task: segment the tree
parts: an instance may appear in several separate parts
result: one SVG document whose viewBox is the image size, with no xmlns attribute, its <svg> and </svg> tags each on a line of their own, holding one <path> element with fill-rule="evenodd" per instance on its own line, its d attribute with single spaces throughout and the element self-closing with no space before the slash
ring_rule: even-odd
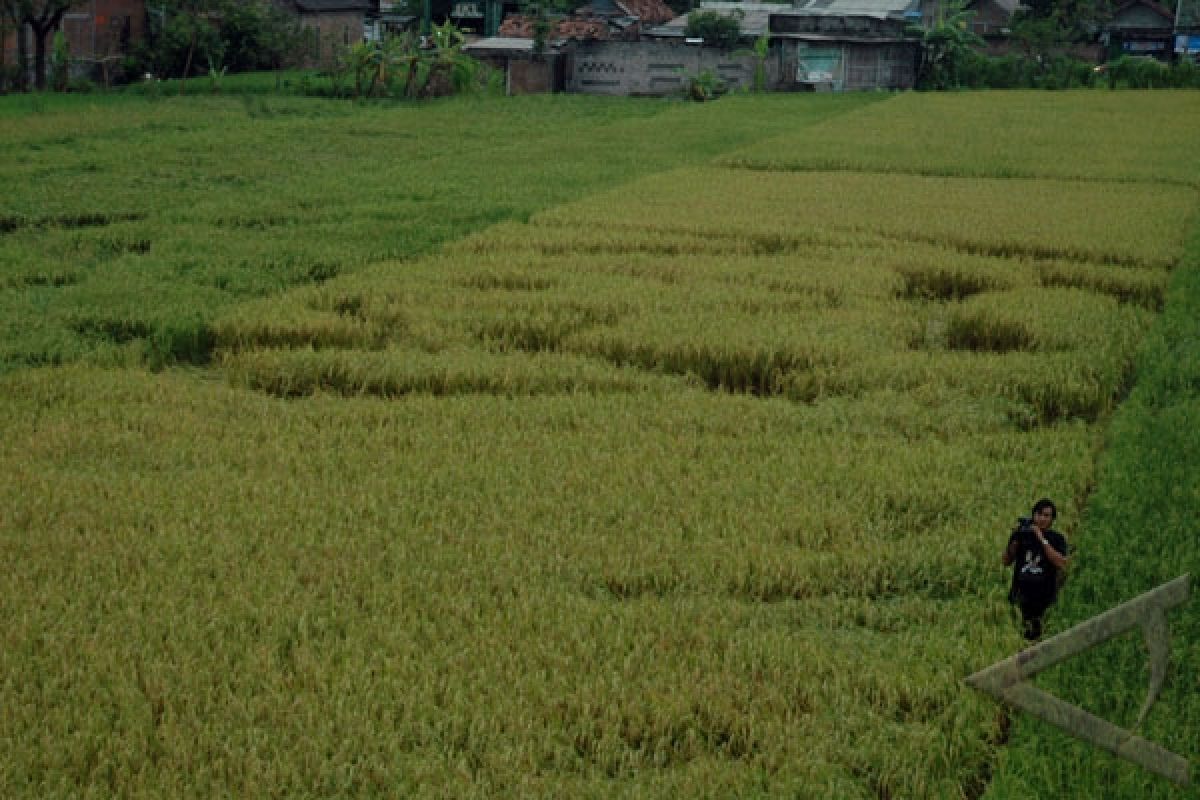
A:
<svg viewBox="0 0 1200 800">
<path fill-rule="evenodd" d="M 0 94 L 7 91 L 10 80 L 17 84 L 16 76 L 21 70 L 19 65 L 20 60 L 12 73 L 9 72 L 8 63 L 7 43 L 9 34 L 16 26 L 14 10 L 16 5 L 10 0 L 0 0 Z"/>
<path fill-rule="evenodd" d="M 166 77 L 177 76 L 181 78 L 180 93 L 185 92 L 187 79 L 194 74 L 196 65 L 207 63 L 212 67 L 222 67 L 225 62 L 225 45 L 215 21 L 221 16 L 222 0 L 155 0 L 152 10 L 151 23 L 146 42 L 138 52 L 147 69 L 157 75 Z"/>
<path fill-rule="evenodd" d="M 219 0 L 174 0 L 176 11 L 175 21 L 187 38 L 188 44 L 179 89 L 181 95 L 185 92 L 186 82 L 196 58 L 198 46 L 203 38 L 205 44 L 204 53 L 210 64 L 221 64 L 224 59 L 223 46 L 210 19 L 219 11 Z"/>
<path fill-rule="evenodd" d="M 308 34 L 295 16 L 264 0 L 154 0 L 147 40 L 136 50 L 145 70 L 163 76 L 187 78 L 196 75 L 198 66 L 207 64 L 210 74 L 268 69 L 280 70 L 297 64 L 304 59 L 309 40 Z"/>
<path fill-rule="evenodd" d="M 961 0 L 940 8 L 937 19 L 931 27 L 925 28 L 917 27 L 908 29 L 910 33 L 921 36 L 921 58 L 918 70 L 917 82 L 922 88 L 937 89 L 957 88 L 960 84 L 960 74 L 963 63 L 973 54 L 975 48 L 985 44 L 981 38 L 971 30 L 970 23 L 974 13 L 966 10 Z"/>
<path fill-rule="evenodd" d="M 222 0 L 220 7 L 220 24 L 218 33 L 221 40 L 225 66 L 232 72 L 252 71 L 262 69 L 280 69 L 282 64 L 298 62 L 306 43 L 306 34 L 298 18 L 272 3 L 258 2 L 244 2 L 240 0 Z"/>
<path fill-rule="evenodd" d="M 263 11 L 262 24 L 258 41 L 259 56 L 263 66 L 276 70 L 276 89 L 280 86 L 282 70 L 303 62 L 307 51 L 309 40 L 308 32 L 297 19 L 273 4 L 269 4 L 261 7 Z"/>
<path fill-rule="evenodd" d="M 1108 0 L 1027 0 L 1013 16 L 1012 25 L 1012 37 L 1036 62 L 1045 67 L 1050 57 L 1076 44 L 1089 41 L 1112 15 Z"/>
<path fill-rule="evenodd" d="M 434 25 L 429 40 L 435 46 L 422 92 L 423 96 L 446 96 L 465 89 L 474 73 L 473 68 L 475 61 L 461 53 L 461 48 L 466 41 L 466 36 L 448 19 L 443 25 Z"/>
<path fill-rule="evenodd" d="M 34 47 L 34 63 L 35 85 L 38 90 L 44 90 L 46 85 L 47 43 L 49 36 L 60 27 L 62 18 L 70 8 L 81 4 L 84 0 L 4 0 L 10 18 L 14 21 L 19 33 L 22 26 L 28 26 L 33 35 Z M 27 55 L 24 51 L 23 37 L 18 34 L 19 67 L 23 67 Z"/>
<path fill-rule="evenodd" d="M 703 39 L 705 45 L 715 46 L 728 50 L 736 46 L 741 36 L 741 24 L 745 13 L 740 9 L 734 9 L 730 14 L 723 14 L 716 11 L 697 11 L 689 14 L 685 31 L 686 37 Z"/>
</svg>

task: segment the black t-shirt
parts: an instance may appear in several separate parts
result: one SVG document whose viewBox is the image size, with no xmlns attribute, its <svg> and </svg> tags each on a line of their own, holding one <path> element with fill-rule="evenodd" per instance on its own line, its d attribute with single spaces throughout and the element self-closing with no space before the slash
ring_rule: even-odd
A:
<svg viewBox="0 0 1200 800">
<path fill-rule="evenodd" d="M 1047 558 L 1041 544 L 1034 533 L 1022 533 L 1016 530 L 1010 537 L 1010 544 L 1015 538 L 1019 543 L 1013 564 L 1013 580 L 1009 598 L 1015 602 L 1026 600 L 1032 602 L 1049 602 L 1054 599 L 1058 588 L 1058 570 Z M 1056 531 L 1048 530 L 1043 533 L 1050 546 L 1065 558 L 1068 554 L 1068 546 L 1065 537 Z"/>
</svg>

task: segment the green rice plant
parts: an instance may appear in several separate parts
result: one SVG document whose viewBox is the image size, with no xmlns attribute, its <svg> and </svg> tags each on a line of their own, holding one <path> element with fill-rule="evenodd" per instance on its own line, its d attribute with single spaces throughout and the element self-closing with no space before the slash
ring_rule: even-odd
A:
<svg viewBox="0 0 1200 800">
<path fill-rule="evenodd" d="M 881 106 L 857 112 L 852 119 L 828 123 L 763 141 L 721 159 L 723 164 L 759 170 L 903 172 L 932 175 L 1009 178 L 1051 177 L 1092 181 L 1144 182 L 1200 185 L 1200 159 L 1189 146 L 1200 102 L 1192 91 L 1107 94 L 1085 91 L 1011 91 L 999 103 L 994 93 L 949 93 L 896 95 Z"/>
</svg>

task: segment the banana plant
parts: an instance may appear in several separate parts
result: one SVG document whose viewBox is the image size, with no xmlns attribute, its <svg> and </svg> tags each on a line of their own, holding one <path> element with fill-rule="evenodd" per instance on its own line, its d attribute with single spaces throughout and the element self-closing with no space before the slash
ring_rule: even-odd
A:
<svg viewBox="0 0 1200 800">
<path fill-rule="evenodd" d="M 940 7 L 936 22 L 930 27 L 910 26 L 906 32 L 921 39 L 921 58 L 917 83 L 925 88 L 938 89 L 954 88 L 958 86 L 960 67 L 976 47 L 984 47 L 985 41 L 971 30 L 971 21 L 975 13 L 966 9 L 964 0 L 958 0 Z"/>
<path fill-rule="evenodd" d="M 461 49 L 466 40 L 465 34 L 449 20 L 441 25 L 434 25 L 429 39 L 435 49 L 421 94 L 425 96 L 444 94 L 463 89 L 474 73 L 474 60 L 462 54 Z"/>
</svg>

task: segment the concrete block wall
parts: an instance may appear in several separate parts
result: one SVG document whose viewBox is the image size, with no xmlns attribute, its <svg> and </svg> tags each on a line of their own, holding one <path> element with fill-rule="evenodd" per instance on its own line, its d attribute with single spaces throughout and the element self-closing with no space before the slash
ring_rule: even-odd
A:
<svg viewBox="0 0 1200 800">
<path fill-rule="evenodd" d="M 566 81 L 568 91 L 581 93 L 615 95 L 669 95 L 684 91 L 688 78 L 709 69 L 726 83 L 730 89 L 753 87 L 756 58 L 751 55 L 735 55 L 716 48 L 688 45 L 681 42 L 638 41 L 634 42 L 599 41 L 582 43 L 573 51 Z M 768 59 L 768 85 L 773 85 L 777 78 L 772 60 Z"/>
</svg>

